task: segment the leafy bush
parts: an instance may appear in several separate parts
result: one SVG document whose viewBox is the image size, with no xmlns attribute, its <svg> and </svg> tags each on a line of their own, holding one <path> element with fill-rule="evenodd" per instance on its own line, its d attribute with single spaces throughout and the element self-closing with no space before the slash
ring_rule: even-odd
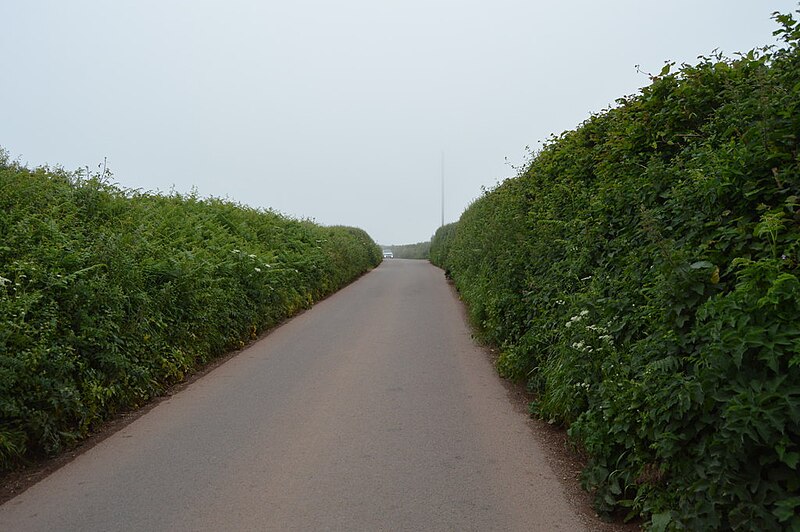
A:
<svg viewBox="0 0 800 532">
<path fill-rule="evenodd" d="M 55 453 L 82 437 L 116 412 L 142 404 L 210 359 L 242 345 L 263 331 L 353 280 L 381 261 L 381 251 L 363 230 L 345 227 L 323 227 L 225 201 L 176 194 L 164 196 L 122 190 L 108 182 L 107 176 L 88 177 L 44 169 L 30 170 L 12 163 L 0 151 L 0 467 L 11 467 L 27 456 Z"/>
<path fill-rule="evenodd" d="M 551 140 L 519 177 L 504 182 L 469 206 L 455 227 L 438 232 L 432 241 L 431 260 L 450 271 L 482 335 L 503 347 L 497 368 L 505 377 L 525 379 L 538 398 L 531 411 L 569 426 L 569 434 L 591 457 L 583 476 L 586 487 L 595 491 L 597 509 L 645 516 L 653 529 L 720 529 L 763 530 L 800 528 L 800 186 L 800 28 L 792 16 L 776 15 L 784 47 L 752 51 L 730 60 L 716 55 L 670 74 L 670 64 L 640 94 L 618 100 L 618 106 L 587 120 L 578 128 Z"/>
<path fill-rule="evenodd" d="M 440 227 L 435 233 L 431 240 L 429 254 L 429 258 L 430 262 L 444 269 L 445 267 L 456 228 L 458 224 L 454 222 Z"/>
</svg>

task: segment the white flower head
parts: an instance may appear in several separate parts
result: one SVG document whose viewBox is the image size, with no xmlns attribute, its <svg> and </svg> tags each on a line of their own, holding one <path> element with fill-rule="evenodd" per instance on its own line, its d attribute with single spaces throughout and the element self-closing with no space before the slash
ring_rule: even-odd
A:
<svg viewBox="0 0 800 532">
<path fill-rule="evenodd" d="M 255 271 L 260 273 L 262 270 L 260 268 L 256 267 L 254 269 Z"/>
<path fill-rule="evenodd" d="M 239 254 L 237 253 L 241 253 L 241 251 L 239 249 L 236 249 L 232 250 L 232 253 Z"/>
</svg>

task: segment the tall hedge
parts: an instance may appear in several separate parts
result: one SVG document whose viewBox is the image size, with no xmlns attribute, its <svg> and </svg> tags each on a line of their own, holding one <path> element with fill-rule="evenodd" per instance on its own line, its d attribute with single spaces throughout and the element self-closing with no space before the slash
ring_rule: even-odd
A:
<svg viewBox="0 0 800 532">
<path fill-rule="evenodd" d="M 431 240 L 429 255 L 429 259 L 432 263 L 443 267 L 448 261 L 448 256 L 452 243 L 456 228 L 458 224 L 455 222 L 442 226 L 436 231 Z"/>
<path fill-rule="evenodd" d="M 102 176 L 88 177 L 43 169 L 31 170 L 12 163 L 0 150 L 0 469 L 12 466 L 27 457 L 56 452 L 79 439 L 116 412 L 141 405 L 203 363 L 256 337 L 259 333 L 346 284 L 381 261 L 380 249 L 363 230 L 345 227 L 323 227 L 225 201 L 173 194 L 168 196 L 121 190 Z"/>
<path fill-rule="evenodd" d="M 616 107 L 587 119 L 580 127 L 551 140 L 520 176 L 506 181 L 470 205 L 454 228 L 435 235 L 431 259 L 450 271 L 476 325 L 487 339 L 503 346 L 498 368 L 503 375 L 526 380 L 538 396 L 532 412 L 568 426 L 570 436 L 590 456 L 583 482 L 596 493 L 597 509 L 644 516 L 652 529 L 800 530 L 800 30 L 791 15 L 776 15 L 783 46 L 752 51 L 733 60 L 714 55 L 671 73 L 669 64 L 640 94 L 620 99 Z"/>
</svg>

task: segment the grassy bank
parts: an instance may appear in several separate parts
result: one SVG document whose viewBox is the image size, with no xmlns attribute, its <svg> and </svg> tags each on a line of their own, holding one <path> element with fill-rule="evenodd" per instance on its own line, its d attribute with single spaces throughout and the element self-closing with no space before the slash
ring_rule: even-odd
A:
<svg viewBox="0 0 800 532">
<path fill-rule="evenodd" d="M 92 428 L 118 411 L 139 406 L 213 357 L 244 345 L 249 339 L 347 284 L 380 262 L 380 250 L 363 230 L 346 227 L 325 227 L 221 200 L 174 194 L 167 196 L 122 190 L 99 177 L 86 178 L 59 171 L 31 170 L 12 163 L 0 151 L 0 466 L 9 468 L 29 456 L 53 454 L 85 436 Z"/>
</svg>

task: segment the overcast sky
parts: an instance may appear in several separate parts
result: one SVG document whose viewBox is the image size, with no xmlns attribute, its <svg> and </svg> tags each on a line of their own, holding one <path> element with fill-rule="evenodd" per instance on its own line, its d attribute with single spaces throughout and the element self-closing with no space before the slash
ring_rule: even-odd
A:
<svg viewBox="0 0 800 532">
<path fill-rule="evenodd" d="M 796 1 L 724 0 L 507 0 L 459 1 L 437 0 L 153 0 L 79 1 L 2 0 L 0 43 L 0 145 L 23 164 L 97 168 L 106 156 L 116 182 L 127 188 L 187 192 L 194 186 L 201 196 L 218 196 L 329 225 L 344 224 L 365 228 L 380 244 L 400 244 L 428 240 L 441 221 L 441 153 L 445 161 L 445 222 L 454 221 L 481 191 L 516 173 L 511 166 L 525 161 L 526 148 L 570 128 L 648 83 L 648 77 L 635 69 L 657 73 L 666 60 L 695 63 L 697 56 L 718 49 L 728 54 L 774 43 L 772 11 L 791 12 L 799 8 Z"/>
</svg>

